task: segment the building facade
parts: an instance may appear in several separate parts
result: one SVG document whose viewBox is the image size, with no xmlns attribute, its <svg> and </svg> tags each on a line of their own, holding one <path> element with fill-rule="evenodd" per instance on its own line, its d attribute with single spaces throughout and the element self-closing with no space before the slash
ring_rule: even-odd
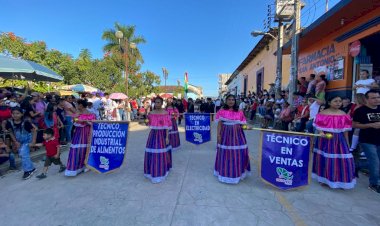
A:
<svg viewBox="0 0 380 226">
<path fill-rule="evenodd" d="M 262 37 L 256 45 L 231 76 L 227 83 L 230 92 L 242 96 L 247 96 L 249 92 L 254 92 L 256 93 L 265 89 L 269 89 L 270 83 L 274 83 L 276 78 L 277 58 L 276 54 L 277 48 L 277 40 L 267 35 Z M 290 69 L 290 55 L 283 55 L 282 62 L 282 85 L 285 89 L 289 81 Z M 277 36 L 277 29 L 271 29 L 270 33 L 275 36 Z"/>
<path fill-rule="evenodd" d="M 231 75 L 232 74 L 219 74 L 218 77 L 218 86 L 219 84 L 218 91 L 218 96 L 221 98 L 225 96 L 228 92 L 228 88 L 226 84 L 225 84 Z"/>
<path fill-rule="evenodd" d="M 335 95 L 352 97 L 353 93 L 353 85 L 359 78 L 360 70 L 367 69 L 374 79 L 380 84 L 380 0 L 341 0 L 340 2 L 305 29 L 300 33 L 299 48 L 298 77 L 304 77 L 308 78 L 311 74 L 325 74 L 329 82 L 326 90 L 329 95 Z M 290 53 L 291 44 L 287 43 L 284 47 L 284 53 Z"/>
</svg>

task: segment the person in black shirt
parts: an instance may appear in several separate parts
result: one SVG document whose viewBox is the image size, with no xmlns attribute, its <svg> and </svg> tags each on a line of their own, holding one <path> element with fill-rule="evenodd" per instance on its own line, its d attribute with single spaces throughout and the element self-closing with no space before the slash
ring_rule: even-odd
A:
<svg viewBox="0 0 380 226">
<path fill-rule="evenodd" d="M 29 96 L 25 98 L 21 104 L 21 108 L 25 111 L 24 117 L 27 119 L 29 119 L 33 122 L 37 123 L 37 119 L 42 116 L 41 115 L 39 112 L 37 112 L 33 106 L 35 103 L 33 97 Z"/>
<path fill-rule="evenodd" d="M 380 180 L 380 113 L 380 96 L 379 91 L 375 90 L 369 90 L 365 95 L 367 104 L 359 108 L 354 112 L 353 121 L 353 127 L 360 129 L 359 137 L 359 141 L 362 148 L 367 158 L 369 166 L 369 189 L 374 191 L 380 194 L 379 178 Z"/>
<path fill-rule="evenodd" d="M 210 113 L 211 115 L 211 121 L 213 121 L 213 117 L 214 117 L 213 113 L 215 113 L 215 107 L 214 103 L 213 103 L 211 98 L 207 98 L 207 103 L 205 105 L 205 113 Z"/>
<path fill-rule="evenodd" d="M 178 118 L 178 124 L 181 125 L 182 117 L 183 119 L 183 114 L 185 110 L 184 111 L 184 106 L 181 100 L 182 99 L 178 99 L 177 98 L 176 103 L 175 105 L 178 110 L 179 114 L 180 114 Z"/>
<path fill-rule="evenodd" d="M 58 99 L 58 103 L 56 111 L 56 113 L 59 118 L 63 124 L 64 125 L 66 125 L 66 116 L 64 108 L 64 99 Z M 60 129 L 59 127 L 59 140 L 61 145 L 66 145 L 67 143 L 66 141 L 65 143 L 66 135 L 66 131 L 65 127 L 61 127 Z"/>
<path fill-rule="evenodd" d="M 194 102 L 192 98 L 189 98 L 188 101 L 188 111 L 186 112 L 190 113 L 194 113 L 194 109 L 195 111 L 194 106 Z"/>
<path fill-rule="evenodd" d="M 35 169 L 30 157 L 30 148 L 29 146 L 32 142 L 32 138 L 36 136 L 37 128 L 28 120 L 24 120 L 24 110 L 18 107 L 14 107 L 16 108 L 12 108 L 12 118 L 5 121 L 4 120 L 2 126 L 4 131 L 9 131 L 12 142 L 13 141 L 14 145 L 17 149 L 22 161 L 22 165 L 24 172 L 23 179 L 29 179 L 35 171 Z"/>
<path fill-rule="evenodd" d="M 344 98 L 342 98 L 342 105 L 341 110 L 345 112 L 347 114 L 350 110 L 352 105 L 351 100 L 350 98 L 346 97 Z"/>
</svg>

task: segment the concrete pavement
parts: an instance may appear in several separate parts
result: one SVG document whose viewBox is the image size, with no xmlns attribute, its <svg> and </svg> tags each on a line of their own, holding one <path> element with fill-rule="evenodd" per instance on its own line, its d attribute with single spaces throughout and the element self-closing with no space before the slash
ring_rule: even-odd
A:
<svg viewBox="0 0 380 226">
<path fill-rule="evenodd" d="M 321 186 L 314 181 L 305 189 L 283 192 L 263 183 L 258 177 L 257 159 L 258 153 L 258 131 L 247 131 L 251 158 L 252 175 L 237 185 L 222 184 L 212 175 L 215 155 L 215 127 L 212 134 L 214 141 L 198 146 L 188 143 L 184 139 L 183 127 L 180 126 L 182 149 L 173 153 L 173 168 L 166 181 L 160 184 L 153 184 L 143 176 L 143 168 L 144 148 L 149 129 L 141 125 L 133 125 L 129 135 L 127 157 L 124 167 L 112 174 L 104 175 L 88 172 L 73 178 L 67 178 L 57 172 L 59 167 L 53 165 L 49 170 L 47 178 L 40 181 L 34 177 L 26 181 L 21 180 L 22 172 L 9 173 L 0 179 L 0 198 L 3 204 L 1 212 L 1 225 L 131 225 L 277 225 L 380 225 L 379 207 L 380 203 L 380 195 L 367 189 L 368 177 L 361 176 L 355 189 L 349 191 L 333 190 Z M 42 170 L 43 162 L 37 162 L 38 170 Z M 63 162 L 67 161 L 67 151 L 62 156 Z"/>
</svg>

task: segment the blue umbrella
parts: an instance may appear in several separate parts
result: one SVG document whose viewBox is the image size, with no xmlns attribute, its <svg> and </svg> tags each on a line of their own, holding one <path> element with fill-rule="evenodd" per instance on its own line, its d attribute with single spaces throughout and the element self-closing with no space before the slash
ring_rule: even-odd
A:
<svg viewBox="0 0 380 226">
<path fill-rule="evenodd" d="M 0 55 L 0 77 L 6 79 L 22 80 L 39 81 L 57 82 L 63 80 L 63 77 L 46 67 L 31 61 L 8 57 Z"/>
</svg>

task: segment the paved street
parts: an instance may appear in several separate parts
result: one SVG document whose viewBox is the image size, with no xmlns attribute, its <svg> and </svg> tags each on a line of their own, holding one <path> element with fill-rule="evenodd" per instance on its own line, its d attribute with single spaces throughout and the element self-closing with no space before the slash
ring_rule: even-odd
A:
<svg viewBox="0 0 380 226">
<path fill-rule="evenodd" d="M 199 147 L 184 141 L 183 127 L 180 127 L 181 134 L 182 150 L 173 153 L 174 166 L 166 181 L 160 184 L 153 184 L 143 177 L 143 166 L 144 148 L 148 133 L 146 126 L 134 124 L 130 132 L 126 162 L 123 168 L 115 173 L 107 175 L 100 175 L 89 171 L 75 178 L 67 178 L 58 173 L 58 166 L 53 166 L 49 169 L 48 178 L 40 181 L 34 177 L 26 181 L 21 180 L 22 172 L 9 173 L 0 179 L 0 199 L 2 200 L 1 225 L 7 226 L 16 225 L 179 225 L 311 225 L 380 225 L 379 207 L 380 203 L 380 195 L 367 190 L 367 176 L 361 176 L 355 189 L 350 191 L 332 190 L 321 186 L 314 181 L 309 187 L 295 191 L 283 192 L 264 184 L 258 177 L 258 131 L 247 131 L 251 156 L 252 175 L 238 185 L 228 185 L 219 183 L 213 175 L 213 168 L 215 153 L 215 140 Z M 65 163 L 69 153 L 65 152 L 62 157 Z M 38 162 L 38 172 L 42 169 L 43 163 Z M 212 135 L 215 139 L 215 127 Z"/>
</svg>

